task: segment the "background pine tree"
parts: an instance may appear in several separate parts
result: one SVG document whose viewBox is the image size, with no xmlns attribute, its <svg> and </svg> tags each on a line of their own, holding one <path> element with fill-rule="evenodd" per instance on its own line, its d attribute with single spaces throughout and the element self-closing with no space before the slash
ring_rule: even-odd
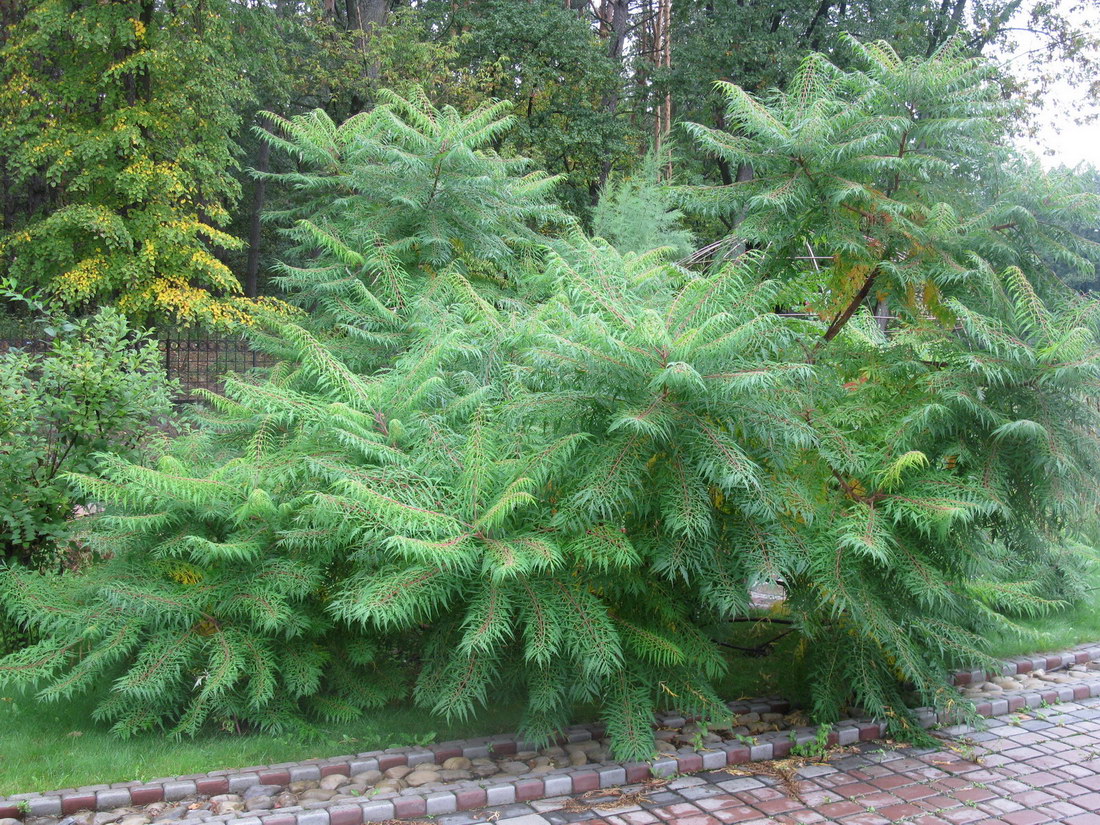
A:
<svg viewBox="0 0 1100 825">
<path fill-rule="evenodd" d="M 667 160 L 650 152 L 635 174 L 629 177 L 611 179 L 604 185 L 592 216 L 593 233 L 608 240 L 621 252 L 641 253 L 660 247 L 670 247 L 677 258 L 686 257 L 694 251 L 695 245 L 691 232 L 681 225 L 682 214 L 672 206 L 670 194 L 660 181 L 662 162 Z"/>
</svg>

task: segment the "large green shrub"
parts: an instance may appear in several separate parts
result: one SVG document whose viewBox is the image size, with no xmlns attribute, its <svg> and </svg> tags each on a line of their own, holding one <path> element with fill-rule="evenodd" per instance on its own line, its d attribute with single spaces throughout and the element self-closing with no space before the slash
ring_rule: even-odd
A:
<svg viewBox="0 0 1100 825">
<path fill-rule="evenodd" d="M 728 664 L 711 638 L 726 620 L 747 617 L 749 585 L 764 578 L 786 581 L 793 625 L 808 643 L 816 717 L 827 722 L 853 701 L 911 735 L 910 697 L 944 708 L 959 700 L 945 679 L 950 663 L 981 660 L 982 634 L 1006 610 L 1036 612 L 1049 603 L 1029 574 L 1059 556 L 1065 530 L 1095 504 L 1098 414 L 1087 402 L 1100 374 L 1096 307 L 1044 275 L 1048 256 L 1080 261 L 1090 251 L 1057 227 L 1093 206 L 1068 192 L 1023 200 L 997 143 L 999 105 L 982 66 L 948 53 L 904 64 L 882 47 L 857 47 L 869 70 L 847 73 L 813 57 L 792 92 L 760 102 L 729 88 L 731 134 L 694 130 L 704 146 L 755 165 L 754 183 L 686 194 L 693 207 L 748 217 L 740 230 L 755 250 L 699 273 L 663 262 L 667 253 L 623 254 L 576 231 L 550 241 L 524 226 L 544 213 L 545 189 L 506 173 L 484 145 L 502 126 L 489 109 L 467 120 L 419 101 L 392 102 L 338 152 L 317 120 L 289 121 L 303 210 L 325 216 L 298 226 L 303 258 L 288 277 L 323 313 L 316 329 L 273 323 L 268 343 L 287 357 L 264 383 L 231 379 L 203 431 L 178 443 L 155 467 L 109 458 L 100 474 L 73 477 L 87 496 L 110 503 L 96 540 L 113 549 L 109 564 L 49 587 L 33 575 L 13 574 L 0 587 L 19 617 L 45 634 L 42 643 L 0 662 L 0 680 L 40 681 L 43 698 L 61 698 L 118 675 L 99 711 L 122 735 L 160 724 L 190 734 L 209 721 L 279 728 L 316 715 L 340 719 L 398 695 L 405 672 L 422 707 L 460 716 L 512 692 L 527 699 L 526 732 L 544 738 L 585 701 L 599 704 L 621 757 L 652 753 L 651 710 L 662 703 L 700 711 L 720 726 L 723 712 L 714 686 Z M 467 193 L 480 186 L 522 210 L 472 210 Z M 867 311 L 882 299 L 896 309 L 889 336 Z M 343 202 L 327 202 L 336 180 Z M 353 185 L 382 176 L 385 187 Z"/>
<path fill-rule="evenodd" d="M 278 123 L 269 141 L 301 158 L 308 172 L 276 177 L 299 192 L 298 204 L 281 216 L 299 245 L 283 282 L 312 313 L 310 324 L 327 345 L 302 327 L 282 325 L 257 341 L 288 358 L 264 384 L 229 378 L 207 429 L 181 440 L 156 468 L 106 459 L 102 478 L 83 476 L 77 480 L 88 497 L 115 504 L 90 540 L 111 557 L 105 565 L 48 583 L 35 576 L 10 576 L 5 587 L 20 618 L 38 627 L 48 610 L 48 639 L 1 666 L 5 675 L 61 676 L 43 696 L 60 697 L 98 683 L 103 674 L 126 668 L 100 712 L 122 735 L 167 722 L 180 732 L 195 732 L 206 722 L 283 729 L 309 715 L 339 720 L 398 694 L 403 674 L 421 659 L 420 629 L 413 624 L 387 635 L 341 619 L 333 609 L 338 592 L 349 578 L 374 579 L 381 560 L 349 521 L 333 530 L 314 523 L 348 486 L 370 482 L 383 493 L 415 479 L 409 470 L 385 466 L 378 480 L 372 470 L 401 459 L 405 418 L 430 444 L 451 436 L 441 424 L 432 429 L 422 412 L 465 392 L 476 405 L 482 372 L 496 361 L 465 316 L 488 308 L 472 283 L 505 304 L 519 300 L 514 277 L 531 266 L 537 235 L 526 222 L 560 214 L 545 198 L 553 181 L 483 148 L 509 124 L 500 106 L 483 107 L 467 116 L 391 95 L 391 102 L 338 127 L 318 112 Z M 346 367 L 341 357 L 364 373 L 385 367 L 387 405 L 374 409 L 367 400 L 369 381 Z M 77 632 L 96 640 L 97 653 L 74 664 L 64 639 Z M 440 366 L 469 369 L 446 383 Z"/>
</svg>

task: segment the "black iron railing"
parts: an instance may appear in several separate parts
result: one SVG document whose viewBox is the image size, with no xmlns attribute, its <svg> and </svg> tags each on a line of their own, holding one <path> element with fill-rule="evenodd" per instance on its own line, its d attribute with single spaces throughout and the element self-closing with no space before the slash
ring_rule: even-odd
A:
<svg viewBox="0 0 1100 825">
<path fill-rule="evenodd" d="M 245 339 L 212 338 L 185 336 L 172 336 L 159 339 L 158 344 L 162 352 L 165 370 L 168 377 L 179 381 L 181 391 L 178 400 L 183 401 L 197 400 L 196 390 L 203 389 L 217 392 L 221 390 L 224 376 L 229 373 L 242 373 L 254 368 L 272 365 L 271 357 L 251 347 Z"/>
<path fill-rule="evenodd" d="M 256 350 L 244 338 L 214 338 L 184 335 L 159 337 L 157 342 L 166 376 L 179 382 L 180 390 L 176 400 L 182 404 L 198 400 L 197 390 L 204 389 L 216 392 L 222 390 L 223 378 L 227 373 L 242 373 L 254 368 L 272 365 L 273 358 Z M 49 340 L 33 339 L 2 339 L 0 343 L 0 352 L 15 348 L 34 353 L 46 353 L 50 347 Z"/>
</svg>

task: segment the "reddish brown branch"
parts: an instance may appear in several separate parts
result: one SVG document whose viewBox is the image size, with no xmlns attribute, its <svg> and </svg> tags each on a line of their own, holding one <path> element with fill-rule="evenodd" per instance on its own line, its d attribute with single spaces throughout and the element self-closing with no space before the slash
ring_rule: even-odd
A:
<svg viewBox="0 0 1100 825">
<path fill-rule="evenodd" d="M 841 475 L 841 474 L 831 467 L 830 470 L 840 485 L 843 491 L 849 498 L 869 505 L 873 505 L 878 501 L 887 497 L 887 494 L 881 491 L 877 491 L 869 495 L 864 495 L 856 492 L 852 485 L 848 484 Z"/>
<path fill-rule="evenodd" d="M 869 294 L 880 272 L 880 265 L 876 265 L 872 270 L 859 291 L 845 308 L 832 322 L 826 331 L 820 346 L 832 340 L 845 326 Z"/>
</svg>

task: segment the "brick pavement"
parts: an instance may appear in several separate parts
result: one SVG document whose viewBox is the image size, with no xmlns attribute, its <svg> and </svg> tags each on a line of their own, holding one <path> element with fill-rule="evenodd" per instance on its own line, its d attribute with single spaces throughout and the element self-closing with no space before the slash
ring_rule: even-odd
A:
<svg viewBox="0 0 1100 825">
<path fill-rule="evenodd" d="M 577 822 L 586 825 L 806 825 L 837 823 L 848 825 L 1039 825 L 1057 822 L 1069 825 L 1100 825 L 1100 697 L 994 719 L 982 732 L 952 730 L 942 749 L 888 748 L 881 743 L 862 743 L 856 752 L 837 756 L 827 764 L 810 764 L 797 772 L 795 797 L 780 779 L 748 772 L 750 764 L 728 769 L 744 775 L 715 771 L 676 778 L 648 790 L 640 804 L 580 810 L 566 798 L 549 799 L 435 818 L 437 825 L 566 825 Z M 585 806 L 599 805 L 600 797 L 582 800 Z M 627 786 L 623 792 L 638 791 L 642 786 Z"/>
</svg>

